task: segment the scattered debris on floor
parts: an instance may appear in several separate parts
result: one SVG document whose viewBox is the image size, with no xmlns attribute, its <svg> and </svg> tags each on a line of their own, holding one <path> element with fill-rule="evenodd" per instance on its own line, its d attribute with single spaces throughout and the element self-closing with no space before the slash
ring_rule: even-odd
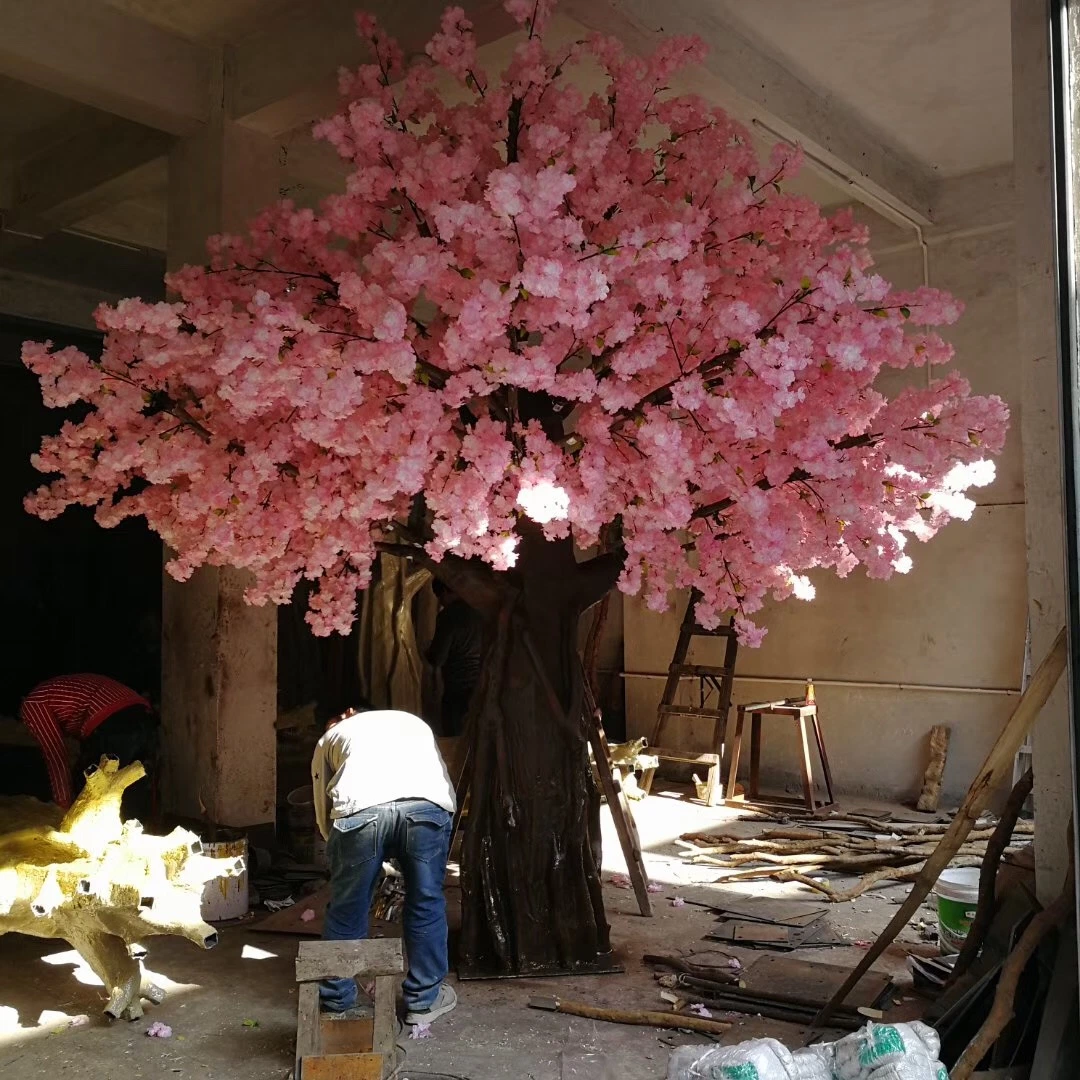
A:
<svg viewBox="0 0 1080 1080">
<path fill-rule="evenodd" d="M 801 884 L 823 895 L 831 903 L 842 903 L 855 899 L 885 881 L 914 881 L 950 827 L 946 824 L 834 814 L 820 825 L 794 824 L 749 837 L 728 833 L 687 833 L 680 838 L 691 845 L 688 862 L 734 870 L 721 879 L 725 883 L 766 879 Z M 995 821 L 982 818 L 950 860 L 953 867 L 981 867 L 995 832 Z M 1033 825 L 1026 821 L 1016 821 L 1007 842 L 1007 851 L 1032 841 Z M 851 887 L 839 888 L 820 876 L 824 873 L 861 876 Z"/>
<path fill-rule="evenodd" d="M 663 970 L 655 975 L 661 989 L 661 999 L 668 1003 L 674 1012 L 695 1011 L 695 1005 L 732 1013 L 754 1015 L 797 1024 L 810 1024 L 822 1006 L 848 974 L 848 968 L 779 956 L 763 956 L 743 971 L 724 962 L 722 954 L 702 953 L 682 958 L 645 954 L 644 963 Z M 831 1020 L 831 1025 L 840 1030 L 854 1030 L 865 1022 L 868 1008 L 880 1017 L 878 1007 L 891 997 L 895 987 L 889 976 L 874 973 L 860 984 L 855 1004 L 842 1005 Z"/>
</svg>

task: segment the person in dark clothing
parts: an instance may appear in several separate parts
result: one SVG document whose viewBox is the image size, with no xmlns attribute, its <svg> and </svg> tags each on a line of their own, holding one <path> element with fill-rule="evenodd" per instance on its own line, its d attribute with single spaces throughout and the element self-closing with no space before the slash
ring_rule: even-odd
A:
<svg viewBox="0 0 1080 1080">
<path fill-rule="evenodd" d="M 483 621 L 480 615 L 440 580 L 435 579 L 432 587 L 440 606 L 433 637 L 427 652 L 427 659 L 441 674 L 443 687 L 441 736 L 456 736 L 462 733 L 472 695 L 478 680 L 483 650 Z"/>
</svg>

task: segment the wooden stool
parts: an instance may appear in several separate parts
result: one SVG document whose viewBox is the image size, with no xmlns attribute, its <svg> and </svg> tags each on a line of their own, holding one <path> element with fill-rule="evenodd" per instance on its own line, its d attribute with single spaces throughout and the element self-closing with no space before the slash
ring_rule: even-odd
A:
<svg viewBox="0 0 1080 1080">
<path fill-rule="evenodd" d="M 737 805 L 753 802 L 773 803 L 815 815 L 831 809 L 835 804 L 831 771 L 819 722 L 816 702 L 805 703 L 779 701 L 738 705 L 731 754 L 726 805 Z M 804 790 L 803 801 L 782 797 L 760 798 L 759 783 L 761 739 L 761 720 L 766 714 L 794 719 L 801 741 L 801 761 Z M 733 798 L 741 753 L 745 717 L 748 712 L 751 718 L 750 777 L 744 800 Z M 811 763 L 808 726 L 812 726 L 813 734 L 821 764 L 826 793 L 826 802 L 816 803 Z"/>
<path fill-rule="evenodd" d="M 299 984 L 295 1080 L 384 1080 L 394 1069 L 396 1034 L 395 1009 L 396 978 L 404 969 L 400 938 L 341 941 L 305 941 L 300 944 L 296 965 L 296 979 Z M 331 1019 L 320 1012 L 318 984 L 321 979 L 353 977 L 375 980 L 374 1013 L 373 1018 Z"/>
</svg>

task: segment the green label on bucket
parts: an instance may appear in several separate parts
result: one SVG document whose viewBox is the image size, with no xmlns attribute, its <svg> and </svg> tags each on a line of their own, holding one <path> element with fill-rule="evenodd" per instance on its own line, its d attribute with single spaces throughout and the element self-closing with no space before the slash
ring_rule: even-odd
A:
<svg viewBox="0 0 1080 1080">
<path fill-rule="evenodd" d="M 976 912 L 969 901 L 953 900 L 938 896 L 939 929 L 942 944 L 958 950 L 967 937 Z"/>
</svg>

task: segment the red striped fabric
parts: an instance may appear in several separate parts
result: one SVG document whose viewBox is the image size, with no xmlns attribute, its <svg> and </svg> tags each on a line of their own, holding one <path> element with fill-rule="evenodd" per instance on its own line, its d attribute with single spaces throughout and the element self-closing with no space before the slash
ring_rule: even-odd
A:
<svg viewBox="0 0 1080 1080">
<path fill-rule="evenodd" d="M 118 681 L 95 674 L 81 674 L 54 678 L 39 684 L 23 700 L 19 716 L 40 745 L 46 764 L 54 801 L 63 808 L 70 806 L 72 799 L 70 768 L 64 741 L 64 735 L 80 740 L 90 735 L 100 724 L 122 709 L 134 706 L 151 707 L 146 699 Z"/>
</svg>

